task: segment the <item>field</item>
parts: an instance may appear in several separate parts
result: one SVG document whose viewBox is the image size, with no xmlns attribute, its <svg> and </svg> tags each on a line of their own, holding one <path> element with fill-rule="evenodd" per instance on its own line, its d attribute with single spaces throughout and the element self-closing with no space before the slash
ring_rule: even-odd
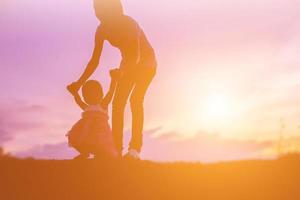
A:
<svg viewBox="0 0 300 200">
<path fill-rule="evenodd" d="M 93 160 L 80 161 L 66 160 L 38 160 L 30 159 L 22 160 L 11 158 L 4 158 L 0 159 L 0 200 L 32 200 L 36 199 L 43 200 L 49 199 L 54 200 L 68 200 L 113 199 L 137 199 L 141 200 L 148 199 L 154 200 L 159 199 L 224 199 L 233 200 L 237 199 L 242 200 L 300 200 L 300 157 L 296 156 L 288 156 L 277 160 L 262 161 L 258 160 L 246 161 L 238 161 L 212 164 L 190 163 L 158 163 L 147 161 L 115 161 Z"/>
</svg>

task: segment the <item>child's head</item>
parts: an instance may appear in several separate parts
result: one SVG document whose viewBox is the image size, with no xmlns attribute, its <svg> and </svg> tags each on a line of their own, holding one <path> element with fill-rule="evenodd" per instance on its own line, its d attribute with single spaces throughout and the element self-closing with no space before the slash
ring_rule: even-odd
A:
<svg viewBox="0 0 300 200">
<path fill-rule="evenodd" d="M 98 81 L 94 80 L 90 80 L 86 82 L 85 83 L 82 87 L 82 95 L 84 99 L 85 102 L 90 105 L 97 104 L 101 102 L 103 98 L 103 92 L 101 84 Z"/>
</svg>

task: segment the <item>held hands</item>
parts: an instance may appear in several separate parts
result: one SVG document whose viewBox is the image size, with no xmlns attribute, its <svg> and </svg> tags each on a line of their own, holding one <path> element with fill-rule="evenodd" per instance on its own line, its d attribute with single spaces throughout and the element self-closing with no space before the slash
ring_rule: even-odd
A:
<svg viewBox="0 0 300 200">
<path fill-rule="evenodd" d="M 78 92 L 82 85 L 78 82 L 75 82 L 71 83 L 71 84 L 67 86 L 67 90 L 74 96 L 78 95 Z M 110 70 L 110 75 L 112 80 L 114 81 L 118 81 L 122 75 L 122 70 L 121 70 L 117 68 L 115 69 Z"/>
<path fill-rule="evenodd" d="M 67 86 L 67 90 L 74 96 L 76 96 L 77 95 L 79 90 L 81 86 L 82 85 L 77 82 L 73 82 L 73 83 Z"/>
<path fill-rule="evenodd" d="M 116 68 L 111 70 L 110 71 L 110 75 L 112 80 L 117 81 L 121 78 L 122 72 L 120 69 Z"/>
</svg>

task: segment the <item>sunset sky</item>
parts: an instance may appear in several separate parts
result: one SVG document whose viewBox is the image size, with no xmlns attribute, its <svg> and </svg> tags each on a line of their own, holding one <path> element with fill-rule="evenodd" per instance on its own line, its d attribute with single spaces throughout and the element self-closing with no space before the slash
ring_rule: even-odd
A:
<svg viewBox="0 0 300 200">
<path fill-rule="evenodd" d="M 136 19 L 144 30 L 155 49 L 159 64 L 157 74 L 148 92 L 145 102 L 146 117 L 145 128 L 145 136 L 142 158 L 164 161 L 187 160 L 208 162 L 226 160 L 257 158 L 273 158 L 276 154 L 280 128 L 283 127 L 284 140 L 283 147 L 286 151 L 300 150 L 300 28 L 300 0 L 148 0 L 122 0 L 126 13 Z M 93 49 L 95 29 L 99 23 L 94 15 L 92 0 L 0 0 L 0 87 L 1 91 L 0 106 L 0 143 L 7 151 L 20 156 L 32 156 L 44 158 L 70 158 L 75 152 L 67 148 L 65 134 L 80 117 L 80 110 L 65 89 L 66 85 L 77 79 L 85 68 Z M 120 59 L 119 51 L 106 43 L 99 67 L 93 78 L 100 81 L 106 90 L 109 83 L 108 70 L 118 66 Z M 128 108 L 125 134 L 128 140 L 131 121 Z"/>
</svg>

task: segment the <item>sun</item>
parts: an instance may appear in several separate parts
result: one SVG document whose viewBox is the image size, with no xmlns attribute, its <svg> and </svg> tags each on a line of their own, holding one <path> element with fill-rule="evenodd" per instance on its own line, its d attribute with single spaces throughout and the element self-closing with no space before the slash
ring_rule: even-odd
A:
<svg viewBox="0 0 300 200">
<path fill-rule="evenodd" d="M 229 97 L 221 93 L 213 93 L 208 96 L 205 107 L 205 113 L 208 118 L 214 120 L 225 120 L 229 117 L 231 116 L 232 111 L 233 107 Z"/>
<path fill-rule="evenodd" d="M 234 128 L 234 124 L 239 118 L 241 111 L 241 105 L 239 100 L 238 102 L 238 95 L 231 88 L 225 87 L 212 87 L 204 88 L 204 87 L 200 90 L 196 88 L 190 90 L 187 96 L 189 97 L 183 107 L 185 108 L 181 113 L 179 120 L 173 120 L 177 122 L 172 122 L 172 126 L 184 131 L 187 133 L 189 132 L 193 132 L 196 130 L 202 130 L 210 132 L 224 132 L 224 130 L 228 130 Z M 199 93 L 195 93 L 195 91 L 199 91 Z"/>
</svg>

